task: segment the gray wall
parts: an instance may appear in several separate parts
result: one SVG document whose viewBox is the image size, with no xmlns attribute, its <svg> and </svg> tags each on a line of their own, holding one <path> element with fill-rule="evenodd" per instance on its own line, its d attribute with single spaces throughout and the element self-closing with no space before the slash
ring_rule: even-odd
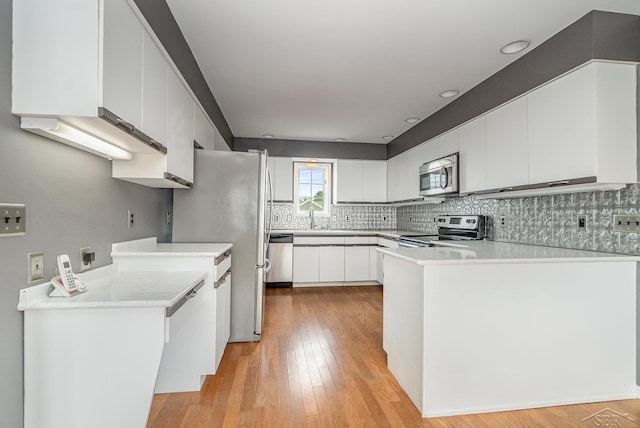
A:
<svg viewBox="0 0 640 428">
<path fill-rule="evenodd" d="M 360 143 L 342 142 L 326 142 L 299 140 L 271 139 L 249 138 L 235 138 L 234 143 L 234 150 L 239 151 L 247 151 L 250 149 L 267 149 L 270 156 L 291 157 L 328 158 L 349 159 L 387 160 L 387 144 L 381 144 Z"/>
<path fill-rule="evenodd" d="M 75 270 L 79 268 L 79 248 L 89 245 L 96 253 L 95 267 L 110 264 L 110 243 L 156 235 L 162 241 L 170 241 L 170 228 L 163 223 L 163 213 L 171 209 L 172 191 L 151 189 L 111 178 L 111 162 L 98 157 L 20 130 L 19 119 L 10 113 L 11 89 L 11 0 L 0 0 L 0 203 L 25 203 L 27 207 L 27 235 L 22 237 L 0 238 L 0 416 L 0 426 L 8 428 L 21 427 L 23 423 L 23 315 L 16 310 L 19 289 L 27 287 L 26 274 L 26 253 L 41 251 L 45 252 L 45 279 L 54 276 L 55 255 L 68 252 Z M 127 209 L 135 210 L 136 226 L 128 230 L 126 222 Z"/>
</svg>

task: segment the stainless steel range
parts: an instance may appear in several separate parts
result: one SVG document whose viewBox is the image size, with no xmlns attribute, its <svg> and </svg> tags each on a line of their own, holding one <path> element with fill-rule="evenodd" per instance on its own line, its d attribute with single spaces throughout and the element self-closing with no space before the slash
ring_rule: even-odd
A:
<svg viewBox="0 0 640 428">
<path fill-rule="evenodd" d="M 481 240 L 485 238 L 486 234 L 486 217 L 483 215 L 444 215 L 436 218 L 436 222 L 438 229 L 438 235 L 429 234 L 421 235 L 400 235 L 399 244 L 402 247 L 416 248 L 433 246 L 432 241 L 473 240 Z"/>
</svg>

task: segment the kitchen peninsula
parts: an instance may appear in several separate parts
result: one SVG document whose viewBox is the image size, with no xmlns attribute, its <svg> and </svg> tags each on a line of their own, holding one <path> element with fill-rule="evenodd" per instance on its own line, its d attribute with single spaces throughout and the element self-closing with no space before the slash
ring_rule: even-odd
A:
<svg viewBox="0 0 640 428">
<path fill-rule="evenodd" d="M 49 282 L 21 290 L 18 310 L 24 311 L 25 427 L 140 427 L 146 424 L 156 382 L 182 375 L 181 367 L 162 367 L 163 353 L 171 352 L 174 344 L 186 330 L 198 323 L 191 309 L 201 297 L 196 295 L 205 282 L 206 272 L 119 272 L 113 264 L 78 275 L 88 288 L 86 292 L 71 298 L 48 298 Z M 177 351 L 188 354 L 196 354 L 201 344 L 193 343 Z M 177 321 L 186 328 L 174 328 Z"/>
<path fill-rule="evenodd" d="M 489 412 L 621 399 L 637 397 L 636 384 L 636 269 L 637 257 L 500 242 L 475 241 L 432 248 L 378 248 L 384 256 L 383 346 L 388 355 L 388 367 L 424 417 L 430 417 Z"/>
</svg>

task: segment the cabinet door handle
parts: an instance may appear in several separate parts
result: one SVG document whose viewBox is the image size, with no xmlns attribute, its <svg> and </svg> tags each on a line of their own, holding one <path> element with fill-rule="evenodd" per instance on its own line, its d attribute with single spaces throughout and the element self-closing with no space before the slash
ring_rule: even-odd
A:
<svg viewBox="0 0 640 428">
<path fill-rule="evenodd" d="M 129 129 L 130 132 L 133 132 L 135 129 L 135 127 L 130 123 L 118 117 L 117 116 L 116 120 L 118 123 L 120 125 L 128 129 Z"/>
<path fill-rule="evenodd" d="M 214 284 L 214 289 L 216 289 L 226 282 L 227 278 L 231 275 L 231 270 L 227 270 L 223 276 L 217 281 Z"/>
<path fill-rule="evenodd" d="M 184 179 L 167 172 L 165 173 L 164 174 L 164 178 L 168 180 L 172 181 L 189 188 L 193 187 L 193 183 L 190 182 Z"/>
<path fill-rule="evenodd" d="M 227 250 L 227 251 L 214 260 L 214 265 L 218 265 L 231 256 L 231 250 Z"/>
<path fill-rule="evenodd" d="M 549 187 L 561 185 L 565 185 L 570 183 L 570 180 L 562 180 L 560 181 L 552 182 L 548 183 L 548 185 Z"/>
</svg>

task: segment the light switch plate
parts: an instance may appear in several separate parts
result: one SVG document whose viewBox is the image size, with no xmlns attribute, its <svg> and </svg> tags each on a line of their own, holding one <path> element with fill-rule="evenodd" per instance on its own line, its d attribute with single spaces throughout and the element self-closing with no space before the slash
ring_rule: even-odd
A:
<svg viewBox="0 0 640 428">
<path fill-rule="evenodd" d="M 26 234 L 26 206 L 23 204 L 12 204 L 0 203 L 0 237 L 21 236 Z"/>
<path fill-rule="evenodd" d="M 40 280 L 44 279 L 44 255 L 41 251 L 37 253 L 31 253 L 27 254 L 27 277 L 28 283 L 31 283 Z"/>
</svg>

